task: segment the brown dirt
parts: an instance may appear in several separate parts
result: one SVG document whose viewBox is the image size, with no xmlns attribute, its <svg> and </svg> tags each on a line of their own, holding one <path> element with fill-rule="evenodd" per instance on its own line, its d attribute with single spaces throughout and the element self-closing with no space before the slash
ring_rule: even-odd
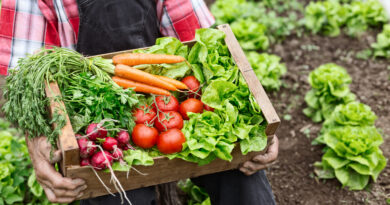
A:
<svg viewBox="0 0 390 205">
<path fill-rule="evenodd" d="M 389 164 L 381 174 L 377 182 L 372 184 L 370 188 L 365 191 L 350 191 L 343 189 L 337 180 L 329 180 L 325 181 L 317 179 L 313 171 L 313 162 L 321 160 L 322 152 L 320 146 L 312 146 L 311 141 L 317 136 L 322 124 L 315 124 L 301 112 L 305 107 L 304 96 L 310 88 L 307 79 L 309 72 L 324 63 L 333 62 L 345 67 L 353 79 L 351 89 L 360 101 L 370 106 L 378 116 L 377 127 L 382 130 L 385 142 L 382 146 L 386 158 L 390 157 L 390 104 L 390 83 L 388 66 L 390 61 L 376 60 L 360 60 L 355 58 L 355 53 L 367 48 L 375 39 L 376 32 L 369 32 L 357 40 L 343 35 L 335 38 L 308 35 L 301 38 L 291 37 L 286 40 L 280 45 L 274 45 L 271 52 L 282 57 L 288 68 L 288 72 L 284 79 L 284 85 L 279 92 L 271 93 L 271 99 L 282 119 L 282 124 L 277 133 L 280 139 L 280 146 L 279 157 L 276 164 L 269 168 L 268 175 L 278 204 L 306 204 L 310 205 L 319 204 L 386 204 L 386 199 L 390 197 L 390 166 Z M 283 120 L 286 114 L 292 116 L 291 120 Z M 308 46 L 315 49 L 307 49 Z"/>
</svg>

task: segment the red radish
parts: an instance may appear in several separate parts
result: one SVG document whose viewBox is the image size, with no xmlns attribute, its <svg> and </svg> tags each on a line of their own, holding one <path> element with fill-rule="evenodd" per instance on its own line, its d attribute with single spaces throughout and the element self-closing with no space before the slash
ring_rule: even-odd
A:
<svg viewBox="0 0 390 205">
<path fill-rule="evenodd" d="M 205 104 L 203 104 L 204 106 L 204 110 L 213 112 L 214 110 L 215 109 Z"/>
<path fill-rule="evenodd" d="M 120 147 L 121 149 L 126 151 L 127 150 L 131 149 L 132 150 L 136 150 L 132 145 L 128 143 L 129 144 L 120 144 Z"/>
<path fill-rule="evenodd" d="M 92 123 L 87 127 L 86 134 L 87 134 L 89 139 L 96 142 L 97 138 L 104 139 L 107 135 L 107 130 L 103 127 L 100 126 L 96 123 Z"/>
<path fill-rule="evenodd" d="M 96 151 L 96 144 L 92 141 L 90 141 L 86 138 L 81 138 L 77 140 L 79 146 L 80 152 L 80 157 L 83 158 L 88 158 L 92 156 Z"/>
<path fill-rule="evenodd" d="M 188 76 L 184 78 L 180 81 L 183 82 L 188 87 L 191 94 L 189 94 L 189 97 L 192 98 L 198 98 L 199 100 L 200 96 L 199 96 L 201 93 L 200 86 L 200 82 L 193 76 Z"/>
<path fill-rule="evenodd" d="M 98 170 L 105 169 L 110 165 L 111 166 L 113 162 L 113 157 L 109 152 L 105 151 L 100 151 L 96 153 L 96 154 L 92 156 L 91 160 L 91 164 L 94 168 Z"/>
<path fill-rule="evenodd" d="M 80 166 L 83 166 L 81 167 L 86 166 L 92 165 L 90 163 L 90 159 L 89 158 L 85 158 L 80 161 Z"/>
<path fill-rule="evenodd" d="M 117 134 L 116 139 L 118 142 L 118 143 L 120 146 L 128 144 L 130 140 L 130 136 L 128 132 L 124 130 L 121 131 Z"/>
<path fill-rule="evenodd" d="M 123 158 L 123 152 L 120 148 L 116 148 L 116 150 L 115 148 L 112 154 L 112 155 L 115 160 L 119 160 Z"/>
<path fill-rule="evenodd" d="M 102 144 L 103 149 L 107 151 L 112 151 L 116 148 L 118 147 L 118 142 L 115 138 L 111 137 L 106 137 L 103 143 Z"/>
</svg>

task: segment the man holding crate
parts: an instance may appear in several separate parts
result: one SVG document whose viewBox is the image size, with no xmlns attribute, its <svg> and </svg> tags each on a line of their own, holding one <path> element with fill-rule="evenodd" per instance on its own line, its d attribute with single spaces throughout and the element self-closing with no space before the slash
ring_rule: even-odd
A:
<svg viewBox="0 0 390 205">
<path fill-rule="evenodd" d="M 35 1 L 27 0 L 3 0 L 0 23 L 0 54 L 0 74 L 7 75 L 7 69 L 15 66 L 18 58 L 24 57 L 27 53 L 31 53 L 43 46 L 57 46 L 73 48 L 85 55 L 91 55 L 135 48 L 150 46 L 154 44 L 156 38 L 163 36 L 173 36 L 183 41 L 193 40 L 196 29 L 209 27 L 214 23 L 214 19 L 202 0 L 76 0 L 39 0 Z M 206 189 L 210 196 L 212 204 L 242 204 L 246 205 L 263 204 L 275 204 L 272 192 L 264 171 L 260 171 L 277 158 L 278 150 L 278 139 L 275 135 L 266 154 L 256 156 L 250 161 L 245 162 L 239 169 L 203 176 L 193 179 L 194 183 Z M 51 148 L 45 137 L 27 139 L 27 143 L 38 181 L 42 186 L 50 202 L 68 203 L 81 196 L 87 187 L 82 179 L 75 179 L 65 178 L 55 170 L 53 164 L 60 161 L 62 155 L 58 150 L 50 157 Z M 139 189 L 126 192 L 134 205 L 147 205 L 156 204 L 156 195 L 154 186 Z M 81 205 L 110 204 L 120 204 L 119 197 L 104 196 L 81 201 Z"/>
</svg>

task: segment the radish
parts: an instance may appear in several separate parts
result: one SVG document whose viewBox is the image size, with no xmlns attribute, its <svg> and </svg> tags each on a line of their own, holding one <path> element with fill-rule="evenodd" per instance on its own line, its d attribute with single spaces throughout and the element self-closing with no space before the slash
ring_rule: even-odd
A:
<svg viewBox="0 0 390 205">
<path fill-rule="evenodd" d="M 103 127 L 100 125 L 96 123 L 91 123 L 87 128 L 86 133 L 89 139 L 93 141 L 96 141 L 98 138 L 103 139 L 107 136 L 107 130 Z"/>
<path fill-rule="evenodd" d="M 118 141 L 114 138 L 110 137 L 106 137 L 103 143 L 102 144 L 103 149 L 107 151 L 113 151 L 114 149 L 118 147 Z"/>
<path fill-rule="evenodd" d="M 79 139 L 83 137 L 81 134 L 75 134 L 76 139 Z"/>
<path fill-rule="evenodd" d="M 121 149 L 119 148 L 115 148 L 112 154 L 113 158 L 116 160 L 121 160 L 123 157 L 123 153 Z"/>
<path fill-rule="evenodd" d="M 89 158 L 85 158 L 80 161 L 80 166 L 83 166 L 81 167 L 86 166 L 92 165 L 90 163 L 90 159 Z"/>
<path fill-rule="evenodd" d="M 90 141 L 86 138 L 81 138 L 77 140 L 79 146 L 80 152 L 80 157 L 83 158 L 88 158 L 92 156 L 96 151 L 96 144 L 92 141 Z"/>
<path fill-rule="evenodd" d="M 129 143 L 130 139 L 129 133 L 127 131 L 123 130 L 121 131 L 117 134 L 116 138 L 120 146 L 121 145 L 125 145 Z"/>
<path fill-rule="evenodd" d="M 109 152 L 105 151 L 100 151 L 96 153 L 96 154 L 92 156 L 91 160 L 91 164 L 94 168 L 98 170 L 105 169 L 109 166 L 111 166 L 113 162 L 113 158 L 111 154 Z"/>
</svg>

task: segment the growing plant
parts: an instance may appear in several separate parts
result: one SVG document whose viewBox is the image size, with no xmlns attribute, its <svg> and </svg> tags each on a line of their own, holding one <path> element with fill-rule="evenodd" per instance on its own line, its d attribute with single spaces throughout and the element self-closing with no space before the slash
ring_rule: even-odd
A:
<svg viewBox="0 0 390 205">
<path fill-rule="evenodd" d="M 187 194 L 188 198 L 189 198 L 187 204 L 190 205 L 211 205 L 210 197 L 204 189 L 194 184 L 193 183 L 190 179 L 185 179 L 187 180 L 182 180 L 178 182 L 178 186 L 183 192 Z"/>
<path fill-rule="evenodd" d="M 305 96 L 305 100 L 308 106 L 302 111 L 315 122 L 319 122 L 329 117 L 329 116 L 337 105 L 341 104 L 345 104 L 354 100 L 355 100 L 355 95 L 350 91 L 349 86 L 352 80 L 344 68 L 333 63 L 329 63 L 321 66 L 316 69 L 309 74 L 308 81 L 312 88 Z"/>
<path fill-rule="evenodd" d="M 279 90 L 279 89 L 281 85 L 280 77 L 286 73 L 287 71 L 286 67 L 284 64 L 280 63 L 281 58 L 275 55 L 264 53 L 260 54 L 256 52 L 248 52 L 247 55 L 249 61 L 257 77 L 264 87 L 268 90 Z"/>
<path fill-rule="evenodd" d="M 383 31 L 377 35 L 377 41 L 371 45 L 374 51 L 373 56 L 376 57 L 390 58 L 390 24 L 384 25 L 383 30 Z"/>
<path fill-rule="evenodd" d="M 11 204 L 26 204 L 30 205 L 39 204 L 51 204 L 47 199 L 41 187 L 36 180 L 35 176 L 28 153 L 24 138 L 19 137 L 19 135 L 16 129 L 9 128 L 10 123 L 7 122 L 0 118 L 0 170 L 0 204 L 10 205 Z"/>
<path fill-rule="evenodd" d="M 265 26 L 253 20 L 248 18 L 249 19 L 241 19 L 232 23 L 231 26 L 232 30 L 235 35 L 241 46 L 244 50 L 265 50 L 267 49 L 269 45 L 269 41 L 266 35 L 265 34 L 266 30 Z"/>
<path fill-rule="evenodd" d="M 216 20 L 216 24 L 218 25 L 227 23 L 231 23 L 237 20 L 244 18 L 250 18 L 257 19 L 264 13 L 264 9 L 260 7 L 258 3 L 253 2 L 249 2 L 245 0 L 217 0 L 211 7 L 211 11 L 214 16 Z"/>
<path fill-rule="evenodd" d="M 337 106 L 333 113 L 325 122 L 320 135 L 313 143 L 326 145 L 324 154 L 321 162 L 315 162 L 316 174 L 321 178 L 327 179 L 332 178 L 336 178 L 345 186 L 352 190 L 363 190 L 368 184 L 371 177 L 375 182 L 379 174 L 385 167 L 387 161 L 379 147 L 383 140 L 374 125 L 376 116 L 367 105 L 356 102 L 352 102 L 347 104 Z"/>
</svg>

